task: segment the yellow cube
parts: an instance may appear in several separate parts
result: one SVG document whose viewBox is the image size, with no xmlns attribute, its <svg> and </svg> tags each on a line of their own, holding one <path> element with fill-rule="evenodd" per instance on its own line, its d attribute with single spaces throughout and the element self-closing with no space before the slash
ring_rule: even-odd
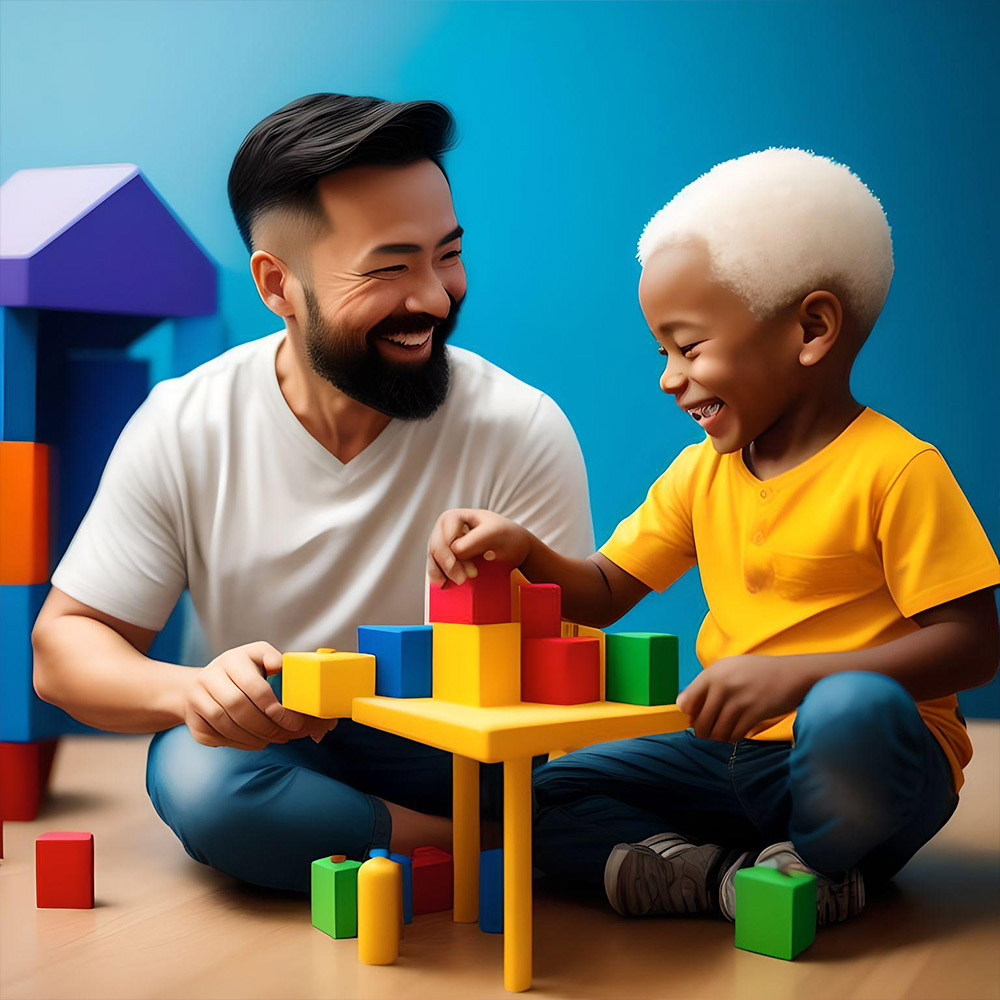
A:
<svg viewBox="0 0 1000 1000">
<path fill-rule="evenodd" d="M 433 623 L 433 698 L 478 707 L 506 705 L 520 703 L 520 622 L 479 625 L 475 624 Z"/>
<path fill-rule="evenodd" d="M 304 652 L 284 653 L 282 659 L 282 705 L 289 709 L 320 718 L 351 718 L 352 702 L 355 697 L 372 697 L 375 693 L 376 659 L 374 655 L 339 651 L 323 648 L 314 653 Z"/>
</svg>

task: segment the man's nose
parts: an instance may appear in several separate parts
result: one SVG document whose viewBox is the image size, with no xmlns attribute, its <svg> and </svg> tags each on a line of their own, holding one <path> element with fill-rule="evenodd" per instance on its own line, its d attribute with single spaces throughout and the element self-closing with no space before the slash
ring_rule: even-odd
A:
<svg viewBox="0 0 1000 1000">
<path fill-rule="evenodd" d="M 416 288 L 410 292 L 405 301 L 405 308 L 412 313 L 426 313 L 442 320 L 448 316 L 451 310 L 451 300 L 447 291 L 437 279 L 430 279 L 423 282 Z"/>
</svg>

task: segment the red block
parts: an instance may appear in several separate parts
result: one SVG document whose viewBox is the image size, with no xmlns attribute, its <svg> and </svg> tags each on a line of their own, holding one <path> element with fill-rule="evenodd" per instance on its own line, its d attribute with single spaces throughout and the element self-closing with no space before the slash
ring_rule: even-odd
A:
<svg viewBox="0 0 1000 1000">
<path fill-rule="evenodd" d="M 0 816 L 7 820 L 30 821 L 35 819 L 47 786 L 58 741 L 52 740 L 24 743 L 0 742 Z"/>
<path fill-rule="evenodd" d="M 520 615 L 522 640 L 530 638 L 559 637 L 561 625 L 561 587 L 556 584 L 529 584 L 520 586 Z"/>
<path fill-rule="evenodd" d="M 521 701 L 551 704 L 577 704 L 600 700 L 600 655 L 598 639 L 586 637 L 569 637 L 565 638 L 533 638 L 522 641 L 521 668 Z"/>
<path fill-rule="evenodd" d="M 489 561 L 477 556 L 473 561 L 478 571 L 477 577 L 469 579 L 459 586 L 449 581 L 443 585 L 431 584 L 429 593 L 430 599 L 429 622 L 475 624 L 496 624 L 511 621 L 511 592 L 510 575 L 513 569 L 512 564 L 495 561 Z"/>
<path fill-rule="evenodd" d="M 91 832 L 54 832 L 41 835 L 36 840 L 36 906 L 40 908 L 94 908 L 94 838 Z"/>
<path fill-rule="evenodd" d="M 453 857 L 451 853 L 434 846 L 415 847 L 412 853 L 412 881 L 413 915 L 449 910 L 453 908 L 454 886 L 454 876 Z"/>
</svg>

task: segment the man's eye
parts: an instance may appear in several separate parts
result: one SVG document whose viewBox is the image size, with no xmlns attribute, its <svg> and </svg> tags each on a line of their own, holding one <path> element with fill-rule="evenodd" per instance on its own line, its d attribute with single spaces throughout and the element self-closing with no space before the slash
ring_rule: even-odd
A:
<svg viewBox="0 0 1000 1000">
<path fill-rule="evenodd" d="M 405 265 L 396 265 L 368 272 L 370 274 L 391 273 L 405 270 Z"/>
<path fill-rule="evenodd" d="M 448 253 L 446 253 L 442 259 L 455 258 L 460 257 L 462 252 L 461 249 L 457 249 Z"/>
</svg>

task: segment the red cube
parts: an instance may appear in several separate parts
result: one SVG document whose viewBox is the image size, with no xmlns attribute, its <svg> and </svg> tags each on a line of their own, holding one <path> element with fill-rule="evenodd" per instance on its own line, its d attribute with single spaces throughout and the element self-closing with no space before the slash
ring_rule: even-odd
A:
<svg viewBox="0 0 1000 1000">
<path fill-rule="evenodd" d="M 434 846 L 415 847 L 412 854 L 412 911 L 414 915 L 450 910 L 453 906 L 454 890 L 454 874 L 453 857 L 450 852 Z"/>
<path fill-rule="evenodd" d="M 563 638 L 533 638 L 522 641 L 521 670 L 521 701 L 549 704 L 574 704 L 600 701 L 600 652 L 598 639 L 586 637 L 567 637 Z"/>
<path fill-rule="evenodd" d="M 511 621 L 511 589 L 510 576 L 514 566 L 510 564 L 477 557 L 473 560 L 478 572 L 477 577 L 468 579 L 460 586 L 448 581 L 443 585 L 431 584 L 430 591 L 429 621 L 433 623 L 494 624 Z"/>
<path fill-rule="evenodd" d="M 519 591 L 521 631 L 522 640 L 531 638 L 559 637 L 561 625 L 561 587 L 556 584 L 528 584 L 521 586 Z"/>
<path fill-rule="evenodd" d="M 94 908 L 94 835 L 87 832 L 54 832 L 41 835 L 36 840 L 36 906 L 40 908 Z"/>
</svg>

